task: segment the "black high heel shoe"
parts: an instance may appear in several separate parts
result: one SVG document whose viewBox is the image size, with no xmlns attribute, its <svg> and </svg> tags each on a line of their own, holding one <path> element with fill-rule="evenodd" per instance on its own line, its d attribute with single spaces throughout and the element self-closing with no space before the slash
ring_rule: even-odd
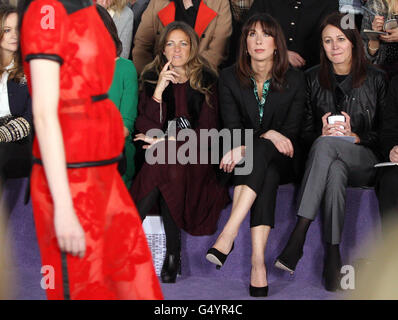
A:
<svg viewBox="0 0 398 320">
<path fill-rule="evenodd" d="M 251 285 L 250 284 L 249 289 L 250 296 L 255 297 L 267 297 L 268 295 L 268 285 L 264 287 L 255 287 Z"/>
<path fill-rule="evenodd" d="M 222 253 L 218 250 L 214 248 L 213 247 L 208 250 L 206 255 L 206 259 L 212 263 L 216 264 L 216 269 L 220 269 L 223 264 L 224 264 L 229 254 L 233 251 L 234 247 L 234 242 L 229 253 L 228 254 L 224 254 Z"/>
<path fill-rule="evenodd" d="M 303 255 L 303 250 L 302 248 L 296 256 L 289 256 L 285 253 L 286 251 L 290 252 L 292 250 L 287 250 L 287 246 L 280 255 L 279 255 L 274 264 L 275 267 L 291 273 L 292 274 L 294 274 L 298 261 L 300 260 Z"/>
<path fill-rule="evenodd" d="M 181 268 L 180 255 L 170 254 L 166 252 L 165 260 L 164 261 L 161 272 L 161 279 L 162 283 L 175 283 L 176 281 L 177 274 L 181 274 Z"/>
<path fill-rule="evenodd" d="M 274 264 L 275 267 L 283 270 L 286 271 L 290 272 L 290 274 L 294 274 L 296 266 L 299 260 L 302 256 L 302 252 L 300 256 L 301 257 L 292 263 L 285 262 L 284 258 L 282 257 L 277 258 L 277 259 Z M 290 260 L 285 260 L 288 261 Z"/>
</svg>

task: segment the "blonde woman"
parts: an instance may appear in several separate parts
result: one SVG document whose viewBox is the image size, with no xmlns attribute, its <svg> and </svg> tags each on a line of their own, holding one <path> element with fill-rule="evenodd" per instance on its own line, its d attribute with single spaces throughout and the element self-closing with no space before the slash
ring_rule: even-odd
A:
<svg viewBox="0 0 398 320">
<path fill-rule="evenodd" d="M 365 47 L 365 52 L 367 57 L 372 63 L 377 64 L 387 71 L 390 77 L 395 76 L 398 72 L 398 28 L 384 30 L 385 21 L 398 17 L 398 0 L 368 0 L 365 6 L 367 10 L 364 10 L 363 15 L 362 28 L 361 35 L 364 41 Z M 380 35 L 379 37 L 370 39 L 364 32 L 365 29 L 380 31 L 387 31 L 389 35 Z"/>
<path fill-rule="evenodd" d="M 226 58 L 226 52 L 229 38 L 232 33 L 232 18 L 230 8 L 229 0 L 154 0 L 149 2 L 148 6 L 143 14 L 134 39 L 133 60 L 138 72 L 141 73 L 145 66 L 154 59 L 162 30 L 170 23 L 174 21 L 182 21 L 193 27 L 199 38 L 199 53 L 216 69 Z"/>
<path fill-rule="evenodd" d="M 112 17 L 115 24 L 118 32 L 118 36 L 122 43 L 123 47 L 122 52 L 120 56 L 127 59 L 129 58 L 130 54 L 133 36 L 134 18 L 134 14 L 131 8 L 128 6 L 129 0 L 98 0 L 97 3 L 106 8 L 108 12 Z"/>
<path fill-rule="evenodd" d="M 187 124 L 194 130 L 198 139 L 197 160 L 202 159 L 202 146 L 207 145 L 207 140 L 200 137 L 200 130 L 217 128 L 218 120 L 217 76 L 208 63 L 199 56 L 199 38 L 193 29 L 186 23 L 180 21 L 171 23 L 162 30 L 154 61 L 146 66 L 142 74 L 143 89 L 140 95 L 136 128 L 139 132 L 135 140 L 145 141 L 144 149 L 159 142 L 158 147 L 167 147 L 165 154 L 170 154 L 175 147 L 175 155 L 181 152 L 184 141 L 173 142 L 172 136 L 166 141 L 145 135 L 151 129 L 160 129 L 164 132 L 168 126 L 168 122 L 178 117 L 178 123 Z M 184 163 L 169 161 L 169 156 L 165 164 L 144 164 L 133 182 L 131 193 L 136 202 L 142 221 L 159 200 L 166 236 L 166 255 L 161 273 L 161 280 L 165 283 L 175 283 L 180 263 L 180 228 L 193 235 L 209 235 L 215 232 L 220 211 L 224 208 L 228 200 L 227 190 L 217 183 L 216 174 L 211 164 L 193 163 Z M 181 124 L 177 128 L 184 128 Z"/>
</svg>

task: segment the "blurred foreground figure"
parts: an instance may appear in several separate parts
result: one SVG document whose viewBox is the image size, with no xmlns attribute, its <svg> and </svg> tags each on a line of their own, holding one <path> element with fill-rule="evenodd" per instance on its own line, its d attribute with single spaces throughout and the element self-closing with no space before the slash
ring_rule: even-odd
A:
<svg viewBox="0 0 398 320">
<path fill-rule="evenodd" d="M 398 219 L 395 217 L 389 217 L 389 227 L 383 229 L 383 241 L 373 248 L 370 260 L 367 260 L 355 270 L 355 290 L 351 298 L 353 299 L 380 300 L 398 300 L 398 276 L 397 272 L 398 268 L 398 251 L 396 250 L 398 226 Z"/>
<path fill-rule="evenodd" d="M 4 217 L 7 216 L 3 209 L 0 205 L 0 300 L 11 299 L 13 298 L 12 283 L 13 283 L 12 278 L 10 273 L 12 269 L 11 264 L 11 257 L 9 247 L 6 238 L 5 221 Z"/>
<path fill-rule="evenodd" d="M 21 29 L 21 45 L 29 87 L 31 91 L 36 136 L 33 149 L 34 162 L 31 179 L 32 201 L 37 234 L 43 264 L 54 268 L 54 288 L 47 289 L 47 298 L 52 299 L 162 299 L 161 289 L 153 267 L 151 256 L 137 211 L 117 170 L 117 166 L 124 143 L 123 123 L 119 112 L 107 95 L 113 77 L 116 53 L 114 44 L 91 1 L 83 0 L 58 1 L 54 0 L 22 1 L 21 10 L 24 14 Z M 43 8 L 53 8 L 49 12 Z"/>
</svg>

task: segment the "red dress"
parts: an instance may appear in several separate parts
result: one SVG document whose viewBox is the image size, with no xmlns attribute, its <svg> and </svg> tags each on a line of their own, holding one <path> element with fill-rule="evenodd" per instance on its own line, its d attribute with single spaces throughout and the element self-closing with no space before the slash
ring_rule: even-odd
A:
<svg viewBox="0 0 398 320">
<path fill-rule="evenodd" d="M 75 210 L 86 236 L 86 253 L 83 259 L 66 254 L 66 263 L 62 263 L 62 256 L 58 246 L 54 228 L 53 215 L 53 204 L 43 166 L 34 164 L 31 179 L 31 193 L 37 234 L 43 265 L 54 267 L 55 287 L 47 289 L 47 298 L 55 299 L 163 299 L 161 289 L 154 270 L 151 256 L 136 208 L 117 170 L 117 163 L 107 165 L 75 169 L 68 169 L 68 177 Z M 122 119 L 118 110 L 108 98 L 93 103 L 91 97 L 106 93 L 111 85 L 115 60 L 115 48 L 109 34 L 97 13 L 96 8 L 90 2 L 84 7 L 72 9 L 55 0 L 36 0 L 31 3 L 23 19 L 21 42 L 25 71 L 31 87 L 29 59 L 44 58 L 61 62 L 60 81 L 59 119 L 63 136 L 66 158 L 67 163 L 96 161 L 110 159 L 118 156 L 122 151 L 124 140 Z M 35 139 L 33 153 L 36 158 L 40 158 L 40 147 Z M 79 4 L 84 2 L 70 1 Z"/>
</svg>

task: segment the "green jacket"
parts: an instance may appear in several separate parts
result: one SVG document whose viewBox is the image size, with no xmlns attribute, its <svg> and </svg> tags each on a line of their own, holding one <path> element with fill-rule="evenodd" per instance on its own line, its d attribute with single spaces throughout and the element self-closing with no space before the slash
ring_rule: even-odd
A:
<svg viewBox="0 0 398 320">
<path fill-rule="evenodd" d="M 130 187 L 135 170 L 134 164 L 135 148 L 132 141 L 132 136 L 134 129 L 134 125 L 137 115 L 138 93 L 138 82 L 136 69 L 131 60 L 120 57 L 116 61 L 116 63 L 112 85 L 108 93 L 110 98 L 114 103 L 121 113 L 124 125 L 129 131 L 131 133 L 126 138 L 125 149 L 127 160 L 127 169 L 123 177 L 124 182 L 128 188 Z"/>
</svg>

